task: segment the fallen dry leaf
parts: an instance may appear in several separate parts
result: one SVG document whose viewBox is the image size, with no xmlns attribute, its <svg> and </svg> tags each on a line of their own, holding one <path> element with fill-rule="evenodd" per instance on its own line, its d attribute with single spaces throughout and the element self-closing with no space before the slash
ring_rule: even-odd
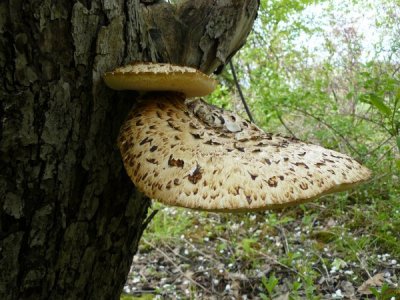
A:
<svg viewBox="0 0 400 300">
<path fill-rule="evenodd" d="M 355 294 L 355 289 L 352 283 L 348 281 L 342 281 L 340 285 L 340 286 L 343 291 L 343 295 L 348 299 L 356 299 Z"/>
<path fill-rule="evenodd" d="M 380 287 L 383 285 L 384 281 L 384 274 L 382 273 L 378 273 L 364 282 L 357 290 L 360 294 L 367 295 L 372 294 L 371 290 L 369 289 L 372 287 Z"/>
</svg>

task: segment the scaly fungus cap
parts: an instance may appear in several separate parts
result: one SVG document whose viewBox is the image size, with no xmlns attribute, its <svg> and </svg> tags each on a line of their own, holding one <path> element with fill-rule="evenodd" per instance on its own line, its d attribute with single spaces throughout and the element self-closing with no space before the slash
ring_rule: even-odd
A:
<svg viewBox="0 0 400 300">
<path fill-rule="evenodd" d="M 184 101 L 179 95 L 167 93 L 163 95 L 151 95 L 130 113 L 127 121 L 120 130 L 119 145 L 127 173 L 138 188 L 152 198 L 165 204 L 209 211 L 247 211 L 277 208 L 308 201 L 323 195 L 348 189 L 370 178 L 370 171 L 348 156 L 316 145 L 307 144 L 295 139 L 267 133 L 233 113 L 224 111 L 208 104 L 201 100 Z"/>
<path fill-rule="evenodd" d="M 191 67 L 179 66 L 163 63 L 153 63 L 147 62 L 145 63 L 134 63 L 115 69 L 114 71 L 105 73 L 104 78 L 105 83 L 112 89 L 121 90 L 154 91 L 170 91 L 183 93 L 188 97 L 197 97 L 204 96 L 212 92 L 216 86 L 216 81 L 205 74 Z"/>
</svg>

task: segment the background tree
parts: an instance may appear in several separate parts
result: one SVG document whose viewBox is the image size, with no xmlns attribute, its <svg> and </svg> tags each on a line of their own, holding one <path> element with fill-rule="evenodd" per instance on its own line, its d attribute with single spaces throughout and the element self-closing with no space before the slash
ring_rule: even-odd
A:
<svg viewBox="0 0 400 300">
<path fill-rule="evenodd" d="M 155 1 L 124 0 L 117 1 L 31 1 L 9 0 L 0 2 L 0 160 L 0 299 L 60 299 L 118 299 L 142 233 L 147 223 L 146 216 L 149 203 L 148 199 L 136 191 L 124 171 L 115 141 L 120 127 L 136 96 L 131 93 L 117 93 L 106 88 L 100 77 L 106 71 L 133 60 L 167 62 L 195 67 L 208 74 L 223 66 L 244 43 L 254 21 L 258 7 L 258 0 L 204 1 L 183 1 L 173 4 Z"/>
</svg>

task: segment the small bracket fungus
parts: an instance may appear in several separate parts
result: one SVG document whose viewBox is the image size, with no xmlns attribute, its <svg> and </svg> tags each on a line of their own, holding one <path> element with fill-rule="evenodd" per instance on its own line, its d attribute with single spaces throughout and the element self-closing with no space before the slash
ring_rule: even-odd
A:
<svg viewBox="0 0 400 300">
<path fill-rule="evenodd" d="M 127 173 L 138 188 L 150 197 L 166 204 L 210 211 L 247 211 L 271 209 L 309 201 L 323 195 L 344 190 L 368 179 L 370 175 L 370 171 L 346 155 L 314 145 L 304 143 L 298 140 L 264 132 L 256 126 L 235 114 L 212 106 L 199 99 L 185 99 L 181 93 L 192 96 L 196 96 L 194 84 L 200 77 L 203 85 L 210 85 L 206 81 L 207 76 L 184 66 L 193 81 L 190 85 L 179 78 L 180 87 L 161 85 L 162 90 L 175 91 L 180 93 L 166 93 L 148 94 L 139 105 L 131 111 L 127 120 L 121 129 L 118 143 Z M 145 90 L 160 90 L 160 75 L 165 81 L 173 79 L 159 70 L 164 70 L 168 74 L 176 67 L 163 64 L 151 76 L 144 70 Z M 133 89 L 142 90 L 140 72 L 136 70 L 136 75 L 128 74 Z M 186 73 L 171 72 L 177 77 L 188 78 Z M 150 64 L 142 64 L 138 69 L 144 66 L 147 71 Z M 130 87 L 128 83 L 124 84 L 124 88 Z M 152 89 L 152 79 L 156 85 Z"/>
<path fill-rule="evenodd" d="M 184 94 L 188 97 L 198 97 L 210 94 L 216 88 L 216 81 L 205 74 L 193 68 L 166 64 L 144 63 L 135 63 L 115 69 L 114 71 L 105 73 L 104 78 L 105 83 L 111 88 L 117 90 L 157 91 L 164 91 L 179 92 Z"/>
</svg>

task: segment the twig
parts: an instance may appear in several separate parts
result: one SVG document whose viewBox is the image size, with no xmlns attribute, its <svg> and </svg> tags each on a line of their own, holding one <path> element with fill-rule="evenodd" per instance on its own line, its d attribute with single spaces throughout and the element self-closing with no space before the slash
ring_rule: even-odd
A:
<svg viewBox="0 0 400 300">
<path fill-rule="evenodd" d="M 337 95 L 335 90 L 331 85 L 331 89 L 335 102 L 338 103 L 339 103 Z"/>
<path fill-rule="evenodd" d="M 394 138 L 394 136 L 390 136 L 389 138 L 383 140 L 378 146 L 371 150 L 365 155 L 368 156 L 372 154 L 382 147 L 384 145 L 390 141 L 390 140 Z"/>
<path fill-rule="evenodd" d="M 296 110 L 304 114 L 313 118 L 331 130 L 342 139 L 351 150 L 358 155 L 358 156 L 361 160 L 362 155 L 354 147 L 343 135 L 332 126 L 320 118 L 312 114 L 298 108 L 293 108 Z"/>
<path fill-rule="evenodd" d="M 329 285 L 331 289 L 332 287 L 332 283 L 331 285 L 332 279 L 330 275 L 326 265 L 323 258 L 322 257 L 322 256 L 317 253 L 318 252 L 312 251 L 313 254 L 318 257 L 318 258 L 321 263 L 326 274 L 328 286 Z M 320 270 L 320 272 L 322 276 L 322 272 Z"/>
<path fill-rule="evenodd" d="M 310 203 L 304 203 L 308 205 L 306 206 L 317 208 L 323 210 L 327 209 L 326 208 L 326 206 L 318 204 L 313 202 L 308 202 Z"/>
<path fill-rule="evenodd" d="M 276 113 L 277 111 L 277 116 L 279 120 L 281 123 L 285 128 L 292 136 L 293 137 L 297 139 L 296 135 L 293 132 L 286 124 L 283 119 L 281 115 L 277 110 Z"/>
<path fill-rule="evenodd" d="M 195 247 L 195 245 L 188 241 L 185 242 L 190 245 L 194 250 L 195 251 L 198 253 L 199 253 L 203 256 L 209 259 L 214 261 L 215 262 L 219 262 L 218 260 L 207 254 Z"/>
<path fill-rule="evenodd" d="M 282 267 L 294 273 L 302 278 L 304 278 L 303 274 L 300 273 L 294 269 L 280 262 L 276 259 L 260 251 L 256 250 L 253 250 L 261 256 L 268 259 L 273 262 L 273 263 Z"/>
<path fill-rule="evenodd" d="M 195 285 L 199 287 L 205 291 L 205 292 L 210 293 L 210 291 L 204 286 L 194 280 L 185 274 L 179 266 L 171 259 L 169 255 L 164 252 L 160 249 L 156 247 L 151 243 L 144 239 L 143 238 L 143 242 L 154 249 L 158 252 L 174 266 L 181 274 L 181 275 L 187 279 Z"/>
<path fill-rule="evenodd" d="M 273 263 L 282 267 L 290 271 L 303 278 L 303 277 L 304 276 L 294 269 L 280 262 L 275 258 L 256 249 L 253 249 L 254 252 L 263 257 L 268 259 Z M 218 238 L 218 240 L 220 240 L 224 242 L 228 243 L 231 242 L 227 240 L 222 238 Z"/>
<path fill-rule="evenodd" d="M 366 117 L 360 115 L 354 114 L 353 117 L 369 122 L 378 126 L 378 128 L 383 128 L 387 133 L 391 134 L 391 131 L 381 122 L 376 121 Z M 339 115 L 342 116 L 346 116 L 348 115 L 342 114 Z"/>
<path fill-rule="evenodd" d="M 274 226 L 279 232 L 280 237 L 283 243 L 285 254 L 288 254 L 290 251 L 289 246 L 284 230 L 281 226 Z"/>
<path fill-rule="evenodd" d="M 143 228 L 146 228 L 149 224 L 151 221 L 155 216 L 158 212 L 160 210 L 156 209 L 158 210 L 153 210 L 149 216 L 147 217 L 143 223 Z"/>
<path fill-rule="evenodd" d="M 235 69 L 232 62 L 232 58 L 229 63 L 233 77 L 234 77 L 235 84 L 245 109 L 250 121 L 253 123 L 255 123 L 253 118 L 246 101 L 244 97 L 239 83 L 236 74 Z"/>
<path fill-rule="evenodd" d="M 398 66 L 394 71 L 392 74 L 393 77 L 400 69 L 400 66 Z"/>
<path fill-rule="evenodd" d="M 168 244 L 163 241 L 160 242 L 164 245 L 162 246 L 166 247 L 171 253 L 174 253 L 174 256 L 180 257 L 183 261 L 188 261 L 189 259 L 180 254 L 175 252 L 174 249 L 171 248 Z"/>
<path fill-rule="evenodd" d="M 374 167 L 375 166 L 382 161 L 385 156 L 389 153 L 393 151 L 393 149 L 397 147 L 395 144 L 394 146 L 392 146 L 389 150 L 384 153 L 376 160 L 372 166 Z"/>
</svg>

